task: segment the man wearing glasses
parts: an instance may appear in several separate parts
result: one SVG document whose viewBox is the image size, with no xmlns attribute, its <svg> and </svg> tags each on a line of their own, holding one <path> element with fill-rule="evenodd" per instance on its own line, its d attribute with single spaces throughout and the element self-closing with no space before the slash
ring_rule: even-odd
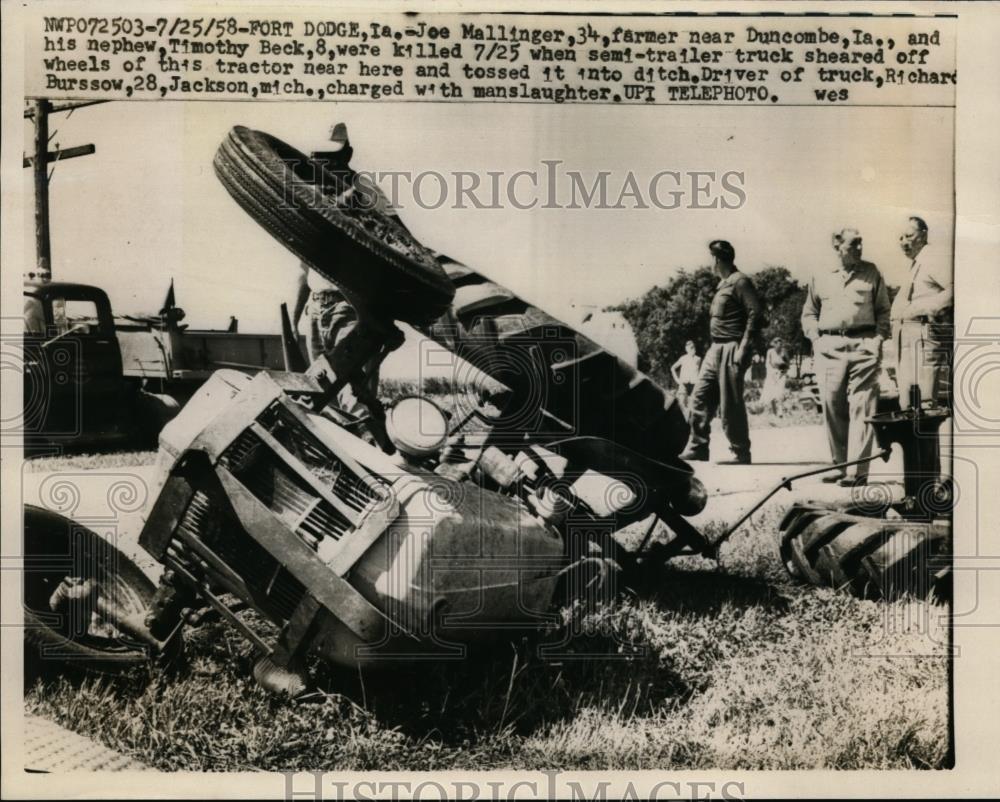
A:
<svg viewBox="0 0 1000 802">
<path fill-rule="evenodd" d="M 909 271 L 893 303 L 891 314 L 897 351 L 896 377 L 902 407 L 907 408 L 911 401 L 911 386 L 920 387 L 920 397 L 925 402 L 948 406 L 950 393 L 950 369 L 953 296 L 953 279 L 951 265 L 932 247 L 928 247 L 928 227 L 924 220 L 915 216 L 909 218 L 900 239 L 901 250 L 910 262 Z"/>
<path fill-rule="evenodd" d="M 876 413 L 882 342 L 890 335 L 890 306 L 887 288 L 881 274 L 875 265 L 862 259 L 862 237 L 856 229 L 848 228 L 835 233 L 831 239 L 837 257 L 832 267 L 819 270 L 810 281 L 801 320 L 804 333 L 812 341 L 818 379 L 822 387 L 824 416 L 833 463 L 840 463 L 871 456 L 874 442 L 874 429 L 864 421 Z M 869 463 L 865 463 L 825 477 L 823 481 L 836 482 L 842 486 L 864 485 L 867 481 Z"/>
</svg>

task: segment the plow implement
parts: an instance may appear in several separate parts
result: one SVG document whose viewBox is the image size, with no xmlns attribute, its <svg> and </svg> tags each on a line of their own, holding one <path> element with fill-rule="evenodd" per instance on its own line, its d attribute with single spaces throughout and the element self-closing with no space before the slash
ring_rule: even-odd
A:
<svg viewBox="0 0 1000 802">
<path fill-rule="evenodd" d="M 885 487 L 856 487 L 851 498 L 841 503 L 807 502 L 793 504 L 780 524 L 779 553 L 788 572 L 802 582 L 845 590 L 857 596 L 890 600 L 906 596 L 922 599 L 948 599 L 951 591 L 951 514 L 953 494 L 951 479 L 942 479 L 937 431 L 949 416 L 947 408 L 922 409 L 918 397 L 908 410 L 878 414 L 871 419 L 884 458 L 888 458 L 894 443 L 902 448 L 904 468 L 904 498 L 893 502 Z"/>
</svg>

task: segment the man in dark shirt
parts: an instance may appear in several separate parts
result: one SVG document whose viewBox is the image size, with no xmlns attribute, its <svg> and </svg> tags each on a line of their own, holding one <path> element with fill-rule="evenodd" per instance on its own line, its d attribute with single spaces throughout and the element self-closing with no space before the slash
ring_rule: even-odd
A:
<svg viewBox="0 0 1000 802">
<path fill-rule="evenodd" d="M 731 243 L 716 239 L 708 247 L 714 258 L 714 269 L 720 280 L 711 307 L 710 332 L 712 343 L 704 357 L 690 403 L 690 419 L 691 433 L 688 447 L 681 459 L 708 461 L 711 422 L 718 410 L 737 464 L 751 463 L 751 447 L 744 396 L 744 376 L 752 356 L 753 341 L 763 322 L 762 305 L 752 281 L 734 265 L 735 252 Z"/>
</svg>

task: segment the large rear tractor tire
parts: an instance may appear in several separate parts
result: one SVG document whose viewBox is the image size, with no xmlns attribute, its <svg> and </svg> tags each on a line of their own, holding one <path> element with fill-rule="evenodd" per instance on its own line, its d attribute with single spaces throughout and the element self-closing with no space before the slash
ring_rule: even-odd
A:
<svg viewBox="0 0 1000 802">
<path fill-rule="evenodd" d="M 892 520 L 860 515 L 848 510 L 838 510 L 818 504 L 793 504 L 781 523 L 780 556 L 790 575 L 804 583 L 844 590 L 858 597 L 891 600 L 907 598 L 947 600 L 951 592 L 950 524 L 938 521 L 928 522 L 898 519 Z"/>
<path fill-rule="evenodd" d="M 227 191 L 247 213 L 285 247 L 340 288 L 356 308 L 368 310 L 377 317 L 419 325 L 431 323 L 448 309 L 455 290 L 432 252 L 417 241 L 377 196 L 377 187 L 357 184 L 356 174 L 348 170 L 333 171 L 266 133 L 239 126 L 233 128 L 216 153 L 214 164 L 216 174 Z"/>
<path fill-rule="evenodd" d="M 687 442 L 689 428 L 678 402 L 652 380 L 584 334 L 466 266 L 442 256 L 442 263 L 456 291 L 450 312 L 424 331 L 429 337 L 513 391 L 514 399 L 495 426 L 520 436 L 526 431 L 553 439 L 582 435 L 606 438 L 663 463 L 675 460 Z M 543 411 L 546 417 L 534 417 Z"/>
<path fill-rule="evenodd" d="M 35 671 L 57 662 L 100 673 L 120 673 L 149 661 L 152 653 L 147 643 L 122 631 L 101 612 L 111 607 L 140 626 L 155 591 L 155 585 L 134 562 L 98 534 L 69 519 L 43 508 L 26 505 L 24 512 L 24 565 L 23 588 L 26 664 Z"/>
</svg>

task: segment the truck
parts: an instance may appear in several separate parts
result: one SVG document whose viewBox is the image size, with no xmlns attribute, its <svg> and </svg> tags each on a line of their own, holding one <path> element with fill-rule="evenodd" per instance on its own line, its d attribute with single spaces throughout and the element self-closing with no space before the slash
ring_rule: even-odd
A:
<svg viewBox="0 0 1000 802">
<path fill-rule="evenodd" d="M 227 368 L 248 371 L 285 368 L 280 334 L 244 334 L 232 331 L 198 330 L 179 324 L 180 311 L 169 303 L 160 316 L 115 316 L 107 293 L 99 287 L 75 282 L 31 281 L 24 283 L 24 392 L 23 425 L 25 450 L 30 453 L 49 452 L 53 449 L 104 448 L 127 444 L 154 445 L 160 430 L 216 369 Z"/>
</svg>

